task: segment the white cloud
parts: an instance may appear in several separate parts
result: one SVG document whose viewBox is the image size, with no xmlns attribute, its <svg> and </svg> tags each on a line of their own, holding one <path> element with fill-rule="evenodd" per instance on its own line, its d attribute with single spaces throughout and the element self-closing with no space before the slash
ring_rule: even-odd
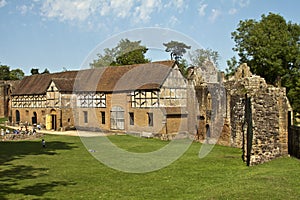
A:
<svg viewBox="0 0 300 200">
<path fill-rule="evenodd" d="M 142 21 L 145 22 L 149 21 L 151 19 L 151 15 L 154 11 L 158 11 L 160 10 L 162 6 L 161 4 L 161 0 L 145 0 L 143 1 L 142 1 L 141 5 L 135 8 L 134 17 L 137 17 L 133 20 L 136 22 Z"/>
<path fill-rule="evenodd" d="M 250 3 L 250 0 L 239 0 L 239 4 L 241 8 L 247 7 Z"/>
<path fill-rule="evenodd" d="M 116 16 L 119 17 L 123 18 L 127 17 L 131 15 L 130 13 L 131 13 L 130 11 L 132 7 L 134 2 L 132 1 L 134 0 L 111 0 L 111 8 Z"/>
<path fill-rule="evenodd" d="M 87 19 L 91 14 L 95 12 L 96 8 L 96 1 L 92 0 L 84 0 L 86 1 L 78 0 L 48 0 L 44 1 L 41 9 L 43 17 L 44 16 L 50 18 L 57 18 L 62 21 L 69 20 L 74 20 L 83 21 Z"/>
<path fill-rule="evenodd" d="M 33 10 L 34 6 L 33 4 L 29 5 L 30 6 L 25 5 L 17 6 L 17 10 L 23 15 L 27 14 L 27 12 L 29 12 Z"/>
<path fill-rule="evenodd" d="M 238 10 L 235 8 L 231 8 L 228 13 L 231 15 L 232 15 L 236 14 Z"/>
<path fill-rule="evenodd" d="M 179 23 L 178 17 L 177 19 L 175 16 L 171 16 L 169 20 L 169 24 L 171 27 L 174 26 Z"/>
<path fill-rule="evenodd" d="M 170 2 L 164 5 L 165 8 L 169 8 L 173 9 L 174 7 L 179 13 L 183 12 L 186 8 L 187 9 L 189 4 L 186 2 L 184 1 L 186 0 L 170 0 L 172 1 L 168 1 Z"/>
<path fill-rule="evenodd" d="M 250 0 L 233 0 L 232 3 L 233 1 L 233 5 L 237 5 L 242 8 L 249 6 L 250 2 Z"/>
<path fill-rule="evenodd" d="M 5 0 L 0 0 L 0 8 L 4 7 L 7 3 Z"/>
<path fill-rule="evenodd" d="M 104 2 L 106 1 L 102 2 L 102 4 L 100 8 L 100 15 L 103 16 L 107 15 L 110 11 L 111 7 L 110 9 L 110 5 L 109 2 Z"/>
<path fill-rule="evenodd" d="M 99 6 L 101 16 L 106 16 L 112 14 L 117 17 L 125 18 L 131 15 L 131 10 L 134 5 L 134 1 L 132 0 L 115 0 L 107 1 L 105 0 L 101 2 Z"/>
<path fill-rule="evenodd" d="M 221 15 L 221 11 L 217 9 L 212 9 L 211 12 L 211 14 L 209 18 L 210 21 L 213 22 Z"/>
<path fill-rule="evenodd" d="M 41 8 L 41 13 L 43 17 L 50 18 L 56 18 L 62 21 L 77 21 L 82 22 L 90 19 L 90 17 L 99 15 L 105 17 L 110 16 L 113 18 L 124 18 L 132 16 L 132 9 L 134 5 L 135 0 L 83 0 L 85 1 L 79 0 L 45 0 Z"/>
<path fill-rule="evenodd" d="M 201 4 L 199 8 L 198 7 L 198 12 L 200 16 L 205 16 L 206 14 L 206 12 L 205 11 L 208 5 L 209 4 Z"/>
</svg>

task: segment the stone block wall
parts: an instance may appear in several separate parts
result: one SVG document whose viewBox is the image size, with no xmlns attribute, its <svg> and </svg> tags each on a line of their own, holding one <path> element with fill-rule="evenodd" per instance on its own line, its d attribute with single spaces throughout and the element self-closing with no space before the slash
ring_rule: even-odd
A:
<svg viewBox="0 0 300 200">
<path fill-rule="evenodd" d="M 0 118 L 6 117 L 5 116 L 5 104 L 6 100 L 4 99 L 6 99 L 5 95 L 6 97 L 5 92 L 5 84 L 0 82 Z"/>
<path fill-rule="evenodd" d="M 206 114 L 213 110 L 220 112 L 214 116 L 224 117 L 224 122 L 223 129 L 217 142 L 218 144 L 241 148 L 243 151 L 243 158 L 250 166 L 268 161 L 280 156 L 287 154 L 288 140 L 288 112 L 292 110 L 286 95 L 285 88 L 268 85 L 264 78 L 252 74 L 247 64 L 242 64 L 237 70 L 234 76 L 223 83 L 227 93 L 220 96 L 226 96 L 226 102 L 220 104 L 213 101 L 211 107 L 207 101 L 209 92 L 215 89 L 208 88 L 208 84 L 202 80 L 200 75 L 194 73 L 192 78 L 195 80 L 201 80 L 199 83 L 195 82 L 196 97 L 199 103 L 198 131 L 197 140 L 203 142 L 206 136 L 206 124 L 210 124 L 217 119 L 213 116 L 210 117 Z M 221 99 L 215 96 L 220 92 L 216 90 L 218 92 L 209 94 L 216 99 Z M 246 109 L 246 99 L 248 103 L 248 97 L 251 105 L 250 108 Z M 221 112 L 224 109 L 226 110 L 225 115 Z M 216 108 L 217 105 L 225 108 Z M 249 125 L 248 118 L 250 118 L 251 122 Z M 248 111 L 251 116 L 246 115 Z M 252 137 L 247 137 L 250 133 Z M 211 85 L 215 87 L 218 85 Z"/>
<path fill-rule="evenodd" d="M 287 140 L 286 139 L 282 140 L 283 138 L 287 138 L 287 134 L 280 132 L 279 127 L 279 110 L 280 110 L 278 102 L 280 97 L 279 92 L 280 89 L 270 88 L 266 91 L 261 91 L 252 96 L 251 101 L 252 112 L 253 132 L 252 147 L 250 161 L 250 165 L 262 163 L 287 154 L 286 144 Z"/>
<path fill-rule="evenodd" d="M 229 80 L 226 84 L 227 90 L 230 94 L 230 108 L 231 146 L 242 147 L 243 151 L 243 157 L 245 161 L 249 158 L 249 166 L 266 162 L 280 156 L 287 155 L 288 138 L 288 111 L 292 111 L 291 107 L 286 96 L 285 88 L 277 87 L 266 84 L 264 79 L 256 75 L 252 75 L 247 65 L 243 64 L 238 69 L 233 79 Z M 246 97 L 250 98 L 252 127 L 251 131 L 247 131 L 246 112 L 245 106 Z M 251 141 L 247 141 L 247 134 L 254 134 L 249 138 L 253 138 Z M 249 149 L 247 145 L 251 145 L 250 152 Z M 251 156 L 247 158 L 247 154 Z"/>
<path fill-rule="evenodd" d="M 0 118 L 7 117 L 11 117 L 11 96 L 10 96 L 14 88 L 18 85 L 20 81 L 14 81 L 8 80 L 10 81 L 0 81 Z"/>
</svg>

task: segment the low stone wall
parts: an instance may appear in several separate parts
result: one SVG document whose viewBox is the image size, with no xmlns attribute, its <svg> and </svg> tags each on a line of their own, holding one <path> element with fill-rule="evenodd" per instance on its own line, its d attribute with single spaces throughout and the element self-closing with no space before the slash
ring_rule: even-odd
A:
<svg viewBox="0 0 300 200">
<path fill-rule="evenodd" d="M 1 141 L 11 141 L 28 140 L 32 140 L 44 137 L 42 133 L 28 134 L 22 133 L 18 133 L 20 134 L 7 134 L 0 136 L 1 137 Z"/>
</svg>

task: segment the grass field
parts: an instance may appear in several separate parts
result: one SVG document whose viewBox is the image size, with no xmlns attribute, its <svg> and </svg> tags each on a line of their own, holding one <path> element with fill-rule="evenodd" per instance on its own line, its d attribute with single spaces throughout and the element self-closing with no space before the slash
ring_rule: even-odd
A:
<svg viewBox="0 0 300 200">
<path fill-rule="evenodd" d="M 300 199 L 300 161 L 294 158 L 285 157 L 258 166 L 248 167 L 242 162 L 240 149 L 216 146 L 210 154 L 203 159 L 199 159 L 198 154 L 201 144 L 193 143 L 185 154 L 179 159 L 167 167 L 157 171 L 141 174 L 133 174 L 117 171 L 107 167 L 95 159 L 85 148 L 78 137 L 46 135 L 47 149 L 42 149 L 40 140 L 32 141 L 0 142 L 0 199 Z M 110 140 L 119 146 L 130 151 L 141 152 L 150 151 L 164 146 L 166 142 L 153 139 L 144 139 L 127 136 L 111 136 Z"/>
</svg>

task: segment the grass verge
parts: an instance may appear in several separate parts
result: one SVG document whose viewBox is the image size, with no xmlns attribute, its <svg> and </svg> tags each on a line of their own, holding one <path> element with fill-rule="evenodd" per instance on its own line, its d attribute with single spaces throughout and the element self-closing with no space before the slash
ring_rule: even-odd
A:
<svg viewBox="0 0 300 200">
<path fill-rule="evenodd" d="M 107 167 L 94 158 L 85 148 L 78 137 L 46 135 L 47 148 L 42 148 L 41 140 L 28 141 L 0 142 L 0 199 L 298 199 L 300 195 L 300 161 L 294 158 L 284 157 L 258 166 L 248 167 L 241 161 L 241 149 L 219 146 L 215 146 L 211 152 L 204 159 L 199 159 L 198 154 L 201 147 L 200 143 L 193 143 L 183 156 L 167 167 L 157 171 L 141 174 L 133 174 L 117 171 Z M 119 146 L 129 151 L 140 152 L 147 152 L 162 147 L 168 143 L 153 139 L 145 139 L 128 136 L 110 136 L 110 140 Z"/>
</svg>

